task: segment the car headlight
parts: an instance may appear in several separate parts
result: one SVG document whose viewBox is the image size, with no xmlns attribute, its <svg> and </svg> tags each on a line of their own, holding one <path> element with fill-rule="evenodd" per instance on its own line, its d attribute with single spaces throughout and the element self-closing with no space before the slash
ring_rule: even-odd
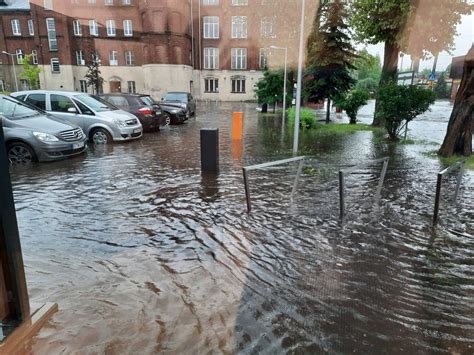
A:
<svg viewBox="0 0 474 355">
<path fill-rule="evenodd" d="M 125 122 L 121 121 L 122 120 L 115 119 L 114 122 L 118 127 L 126 127 L 126 126 Z"/>
<path fill-rule="evenodd" d="M 59 139 L 53 135 L 45 133 L 39 132 L 33 132 L 33 135 L 39 140 L 43 142 L 55 142 L 59 141 Z"/>
</svg>

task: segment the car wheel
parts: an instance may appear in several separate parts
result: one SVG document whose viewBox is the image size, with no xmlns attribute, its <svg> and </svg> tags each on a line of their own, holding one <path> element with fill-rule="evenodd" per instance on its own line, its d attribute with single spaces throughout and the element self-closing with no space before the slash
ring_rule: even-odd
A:
<svg viewBox="0 0 474 355">
<path fill-rule="evenodd" d="M 13 165 L 27 164 L 32 162 L 36 159 L 35 154 L 32 148 L 26 144 L 20 142 L 16 142 L 11 144 L 7 146 L 7 153 L 10 164 Z"/>
<path fill-rule="evenodd" d="M 91 137 L 91 141 L 95 144 L 108 144 L 112 142 L 112 138 L 109 132 L 102 128 L 97 128 L 92 132 Z"/>
<path fill-rule="evenodd" d="M 165 123 L 165 124 L 163 125 L 168 126 L 171 124 L 171 118 L 170 114 L 166 113 L 164 113 L 165 121 L 164 119 Z"/>
</svg>

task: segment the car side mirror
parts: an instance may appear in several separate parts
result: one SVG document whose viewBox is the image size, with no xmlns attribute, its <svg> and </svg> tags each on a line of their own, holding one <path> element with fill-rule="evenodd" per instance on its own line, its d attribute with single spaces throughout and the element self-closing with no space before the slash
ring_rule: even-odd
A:
<svg viewBox="0 0 474 355">
<path fill-rule="evenodd" d="M 164 101 L 164 97 L 162 97 L 161 100 Z"/>
<path fill-rule="evenodd" d="M 78 111 L 75 109 L 77 108 L 71 107 L 70 106 L 67 110 L 68 113 L 76 113 L 77 115 Z"/>
</svg>

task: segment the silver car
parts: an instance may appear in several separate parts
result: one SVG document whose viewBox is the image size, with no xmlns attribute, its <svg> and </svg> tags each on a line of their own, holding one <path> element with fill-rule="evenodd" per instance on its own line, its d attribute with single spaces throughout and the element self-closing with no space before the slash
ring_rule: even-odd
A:
<svg viewBox="0 0 474 355">
<path fill-rule="evenodd" d="M 142 126 L 138 119 L 132 114 L 119 109 L 102 99 L 85 93 L 74 92 L 54 91 L 36 90 L 32 91 L 15 92 L 11 95 L 56 116 L 81 127 L 91 142 L 98 144 L 105 144 L 114 141 L 123 141 L 137 139 L 141 137 L 143 132 Z"/>
<path fill-rule="evenodd" d="M 69 123 L 40 111 L 31 106 L 6 95 L 0 95 L 0 119 L 2 123 L 7 153 L 9 160 L 12 165 L 27 163 L 34 161 L 49 161 L 56 160 L 83 153 L 87 147 L 87 139 L 81 128 L 70 124 Z"/>
</svg>

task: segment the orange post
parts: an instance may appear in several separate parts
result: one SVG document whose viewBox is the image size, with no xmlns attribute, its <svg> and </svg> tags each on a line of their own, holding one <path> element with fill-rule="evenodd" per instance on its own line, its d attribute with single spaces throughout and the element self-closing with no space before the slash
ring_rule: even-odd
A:
<svg viewBox="0 0 474 355">
<path fill-rule="evenodd" d="M 242 140 L 243 134 L 243 112 L 235 112 L 234 111 L 233 116 L 232 138 L 234 140 Z"/>
</svg>

